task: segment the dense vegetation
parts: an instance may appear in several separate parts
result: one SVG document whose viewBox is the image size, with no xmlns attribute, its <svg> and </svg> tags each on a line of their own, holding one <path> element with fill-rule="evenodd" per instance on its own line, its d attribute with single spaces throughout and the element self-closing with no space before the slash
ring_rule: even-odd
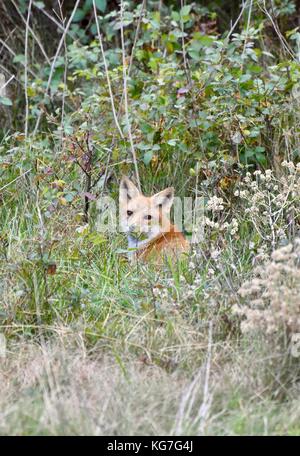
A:
<svg viewBox="0 0 300 456">
<path fill-rule="evenodd" d="M 299 217 L 300 213 L 300 28 L 300 3 L 295 0 L 198 1 L 111 1 L 101 0 L 55 1 L 9 0 L 1 3 L 0 46 L 0 218 L 0 343 L 0 434 L 33 434 L 300 434 L 300 412 L 299 385 L 300 273 Z M 109 195 L 117 200 L 120 175 L 129 175 L 148 195 L 172 184 L 179 196 L 205 200 L 204 238 L 194 245 L 190 257 L 159 270 L 150 265 L 129 264 L 124 253 L 127 244 L 124 235 L 115 231 L 99 232 L 97 222 L 103 198 Z M 189 226 L 185 226 L 185 235 L 190 238 Z"/>
</svg>

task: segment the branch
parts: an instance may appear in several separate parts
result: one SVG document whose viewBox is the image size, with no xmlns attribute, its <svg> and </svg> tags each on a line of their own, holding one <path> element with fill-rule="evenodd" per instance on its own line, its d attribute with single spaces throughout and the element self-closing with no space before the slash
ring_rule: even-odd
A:
<svg viewBox="0 0 300 456">
<path fill-rule="evenodd" d="M 29 113 L 28 88 L 28 42 L 29 28 L 30 28 L 29 24 L 31 12 L 32 0 L 30 0 L 29 3 L 27 17 L 26 23 L 25 38 L 25 56 L 24 69 L 25 67 L 24 75 L 24 79 L 25 101 L 26 105 L 25 108 L 25 139 L 27 138 L 28 134 L 28 125 Z"/>
<path fill-rule="evenodd" d="M 65 28 L 58 46 L 51 66 L 47 84 L 46 89 L 46 94 L 48 94 L 53 75 L 55 67 L 56 61 L 60 52 L 61 48 L 65 42 L 65 37 L 68 32 L 69 29 L 76 11 L 79 5 L 80 1 L 81 0 L 77 0 L 70 17 Z M 36 134 L 40 121 L 42 113 L 43 112 L 40 112 L 34 129 L 34 134 Z"/>
<path fill-rule="evenodd" d="M 120 126 L 116 112 L 115 107 L 113 95 L 111 85 L 108 69 L 107 63 L 104 51 L 102 39 L 97 15 L 97 11 L 95 3 L 95 0 L 93 0 L 93 6 L 96 25 L 98 38 L 100 46 L 100 48 L 103 60 L 107 82 L 110 98 L 113 115 L 116 126 L 122 139 L 124 139 L 124 135 Z"/>
<path fill-rule="evenodd" d="M 36 35 L 33 30 L 24 18 L 21 12 L 18 7 L 18 6 L 14 0 L 11 0 L 11 1 L 22 20 L 30 32 L 32 36 L 36 41 L 40 49 L 48 64 L 50 65 L 51 63 L 47 54 L 46 53 L 44 48 L 42 44 Z M 31 7 L 31 2 L 29 6 L 30 9 Z"/>
<path fill-rule="evenodd" d="M 134 147 L 132 135 L 131 126 L 129 119 L 128 101 L 127 80 L 127 73 L 126 56 L 125 51 L 124 34 L 123 13 L 124 9 L 124 5 L 123 0 L 121 0 L 120 8 L 121 20 L 121 38 L 122 50 L 123 70 L 124 98 L 125 116 L 130 144 L 133 161 L 134 165 L 137 184 L 140 191 L 141 191 L 141 188 L 138 168 L 136 155 Z"/>
</svg>

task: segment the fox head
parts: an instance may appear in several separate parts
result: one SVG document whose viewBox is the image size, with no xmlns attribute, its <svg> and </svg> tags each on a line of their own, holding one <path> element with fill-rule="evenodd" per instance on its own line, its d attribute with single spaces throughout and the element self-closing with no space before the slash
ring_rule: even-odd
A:
<svg viewBox="0 0 300 456">
<path fill-rule="evenodd" d="M 144 196 L 132 182 L 127 177 L 123 177 L 120 183 L 119 198 L 121 228 L 132 238 L 138 241 L 145 241 L 153 238 L 160 233 L 169 231 L 171 227 L 169 217 L 170 210 L 173 203 L 174 195 L 174 189 L 170 187 L 150 197 Z"/>
</svg>

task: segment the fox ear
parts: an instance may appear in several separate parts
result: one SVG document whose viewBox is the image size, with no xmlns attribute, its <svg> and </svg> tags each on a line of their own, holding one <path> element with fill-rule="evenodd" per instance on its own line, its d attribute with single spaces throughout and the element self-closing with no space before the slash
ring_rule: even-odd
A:
<svg viewBox="0 0 300 456">
<path fill-rule="evenodd" d="M 153 196 L 152 199 L 153 203 L 157 206 L 158 206 L 162 207 L 165 211 L 169 211 L 173 203 L 174 197 L 174 189 L 173 187 L 169 187 L 158 193 Z"/>
<path fill-rule="evenodd" d="M 137 187 L 132 183 L 128 177 L 124 176 L 123 176 L 120 183 L 119 194 L 120 201 L 125 199 L 129 200 L 138 196 L 140 193 Z"/>
</svg>

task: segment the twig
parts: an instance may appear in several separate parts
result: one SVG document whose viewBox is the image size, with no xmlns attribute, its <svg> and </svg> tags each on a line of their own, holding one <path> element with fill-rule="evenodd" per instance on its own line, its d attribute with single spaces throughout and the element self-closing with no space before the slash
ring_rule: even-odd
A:
<svg viewBox="0 0 300 456">
<path fill-rule="evenodd" d="M 198 415 L 196 419 L 199 423 L 198 431 L 200 435 L 204 435 L 205 426 L 207 419 L 212 400 L 212 396 L 209 391 L 210 373 L 211 368 L 212 346 L 212 336 L 213 330 L 212 321 L 210 321 L 209 326 L 208 342 L 207 357 L 206 363 L 205 378 L 202 403 L 199 409 Z"/>
<path fill-rule="evenodd" d="M 16 55 L 16 53 L 11 49 L 7 43 L 0 38 L 0 43 L 2 43 L 2 44 L 13 56 L 14 58 Z M 35 78 L 38 78 L 37 74 L 32 71 L 32 70 L 28 68 L 28 72 Z M 24 66 L 22 67 L 25 67 L 25 63 L 21 61 L 20 63 Z"/>
<path fill-rule="evenodd" d="M 21 84 L 20 80 L 15 76 L 17 75 L 12 75 L 12 73 L 6 68 L 2 65 L 0 63 L 0 69 L 4 72 L 10 77 L 14 76 L 12 77 L 20 84 Z"/>
<path fill-rule="evenodd" d="M 246 33 L 245 33 L 243 50 L 241 58 L 241 64 L 243 70 L 244 61 L 244 57 L 246 49 L 247 42 L 250 25 L 251 16 L 253 3 L 253 0 L 250 0 L 250 4 L 249 9 L 247 23 Z"/>
<path fill-rule="evenodd" d="M 184 66 L 185 71 L 188 84 L 190 84 L 191 81 L 188 68 L 188 64 L 186 54 L 185 42 L 184 37 L 184 25 L 182 15 L 180 11 L 180 19 L 182 38 L 182 51 Z M 184 0 L 181 0 L 181 10 L 184 6 Z"/>
<path fill-rule="evenodd" d="M 33 2 L 33 6 L 35 7 L 41 12 L 49 19 L 63 32 L 64 32 L 65 28 L 52 16 L 46 11 L 46 9 L 41 7 L 37 2 Z M 74 40 L 76 37 L 76 35 L 69 30 L 67 32 L 68 36 L 69 34 Z"/>
<path fill-rule="evenodd" d="M 231 28 L 229 32 L 226 37 L 227 42 L 228 41 L 235 28 L 240 20 L 243 14 L 245 9 L 248 4 L 248 1 L 246 0 L 244 4 L 243 4 L 239 15 L 234 23 Z"/>
<path fill-rule="evenodd" d="M 50 65 L 51 63 L 47 54 L 46 53 L 44 48 L 41 42 L 36 35 L 33 30 L 24 18 L 18 6 L 14 0 L 11 0 L 11 1 L 22 20 L 30 32 L 32 36 L 36 41 L 40 49 L 48 64 Z M 31 9 L 32 3 L 32 2 L 31 2 L 30 7 Z"/>
<path fill-rule="evenodd" d="M 32 168 L 31 168 L 25 172 L 21 175 L 16 178 L 5 185 L 1 188 L 0 189 L 1 192 L 3 190 L 12 184 L 13 183 L 20 179 L 32 171 Z"/>
<path fill-rule="evenodd" d="M 0 94 L 1 92 L 1 91 L 5 89 L 5 88 L 15 77 L 15 75 L 13 75 L 8 79 L 9 80 L 5 82 L 3 86 L 0 87 Z"/>
<path fill-rule="evenodd" d="M 262 9 L 260 6 L 260 8 L 267 16 L 271 22 L 278 37 L 285 51 L 295 60 L 295 55 L 291 49 L 289 47 L 287 42 L 283 36 L 280 30 L 271 15 L 267 9 L 266 5 L 265 0 L 264 1 L 264 6 Z"/>
<path fill-rule="evenodd" d="M 50 70 L 50 72 L 46 88 L 46 94 L 48 94 L 53 75 L 56 62 L 57 59 L 61 49 L 65 41 L 65 37 L 72 22 L 74 16 L 79 5 L 80 1 L 81 0 L 77 0 L 70 17 L 67 23 L 58 46 L 54 57 L 52 63 Z M 42 114 L 42 111 L 40 111 L 37 120 L 34 130 L 34 135 L 37 132 Z"/>
<path fill-rule="evenodd" d="M 133 62 L 134 52 L 138 38 L 140 29 L 140 27 L 145 9 L 146 5 L 146 0 L 143 0 L 141 7 L 140 15 L 139 16 L 137 25 L 134 39 L 132 47 L 131 52 L 130 60 L 128 68 L 128 77 L 129 77 L 131 70 Z"/>
<path fill-rule="evenodd" d="M 128 103 L 127 80 L 127 73 L 126 56 L 125 52 L 124 33 L 124 26 L 123 19 L 124 5 L 123 0 L 121 0 L 120 6 L 121 26 L 121 38 L 122 50 L 123 72 L 124 96 L 125 117 L 127 126 L 128 136 L 130 144 L 133 161 L 134 165 L 137 184 L 139 190 L 141 191 L 141 188 L 138 168 L 136 155 L 134 147 L 132 135 L 131 126 L 129 119 Z"/>
<path fill-rule="evenodd" d="M 203 375 L 203 366 L 201 366 L 194 378 L 185 391 L 180 402 L 176 418 L 175 427 L 172 432 L 172 435 L 184 435 L 186 431 L 185 425 L 194 432 L 195 426 L 199 425 L 198 432 L 202 435 L 204 432 L 205 426 L 211 404 L 212 396 L 209 390 L 211 360 L 213 344 L 212 335 L 212 321 L 210 321 L 209 326 L 207 353 L 203 391 L 203 398 L 197 414 L 194 419 L 190 420 L 193 408 L 197 400 L 197 392 L 198 394 L 201 386 L 201 379 Z"/>
<path fill-rule="evenodd" d="M 95 0 L 93 0 L 93 6 L 96 25 L 98 38 L 101 52 L 103 60 L 105 71 L 107 82 L 110 98 L 112 110 L 113 115 L 116 126 L 122 139 L 124 139 L 124 135 L 120 126 L 117 115 L 116 113 L 114 100 L 111 85 L 108 69 L 107 63 L 104 51 L 102 39 L 99 24 L 95 2 Z"/>
<path fill-rule="evenodd" d="M 61 124 L 61 148 L 63 144 L 64 130 L 64 129 L 65 99 L 65 89 L 67 85 L 67 81 L 68 61 L 68 57 L 67 48 L 66 37 L 64 37 L 64 45 L 65 55 L 64 76 L 64 85 L 62 97 L 62 101 Z M 58 0 L 59 7 L 60 13 L 60 19 L 63 24 L 65 23 L 65 19 L 63 15 L 62 5 L 60 0 Z"/>
<path fill-rule="evenodd" d="M 127 74 L 129 78 L 129 76 L 131 72 L 136 44 L 138 39 L 140 27 L 145 9 L 146 4 L 146 0 L 143 0 L 141 7 L 140 15 L 139 16 L 136 30 L 133 45 L 131 51 L 131 53 L 129 65 Z M 111 145 L 109 155 L 108 153 L 107 163 L 105 168 L 105 172 L 102 190 L 101 196 L 102 196 L 105 186 L 107 178 L 109 165 L 114 144 L 115 138 L 116 137 L 113 137 Z M 119 119 L 122 110 L 122 106 L 124 95 L 124 90 L 123 90 L 119 107 L 117 115 L 117 119 Z"/>
<path fill-rule="evenodd" d="M 27 17 L 26 23 L 25 38 L 25 62 L 24 69 L 25 67 L 24 75 L 24 79 L 25 101 L 25 139 L 27 138 L 28 134 L 28 127 L 29 113 L 28 88 L 28 42 L 29 28 L 29 24 L 31 12 L 32 0 L 30 0 L 29 3 Z"/>
<path fill-rule="evenodd" d="M 80 0 L 77 0 L 70 17 L 65 28 L 62 36 L 56 51 L 56 53 L 53 60 L 47 84 L 46 91 L 47 93 L 49 90 L 56 62 L 57 59 L 61 49 L 65 41 L 65 37 L 70 26 L 77 9 L 80 2 Z"/>
</svg>

